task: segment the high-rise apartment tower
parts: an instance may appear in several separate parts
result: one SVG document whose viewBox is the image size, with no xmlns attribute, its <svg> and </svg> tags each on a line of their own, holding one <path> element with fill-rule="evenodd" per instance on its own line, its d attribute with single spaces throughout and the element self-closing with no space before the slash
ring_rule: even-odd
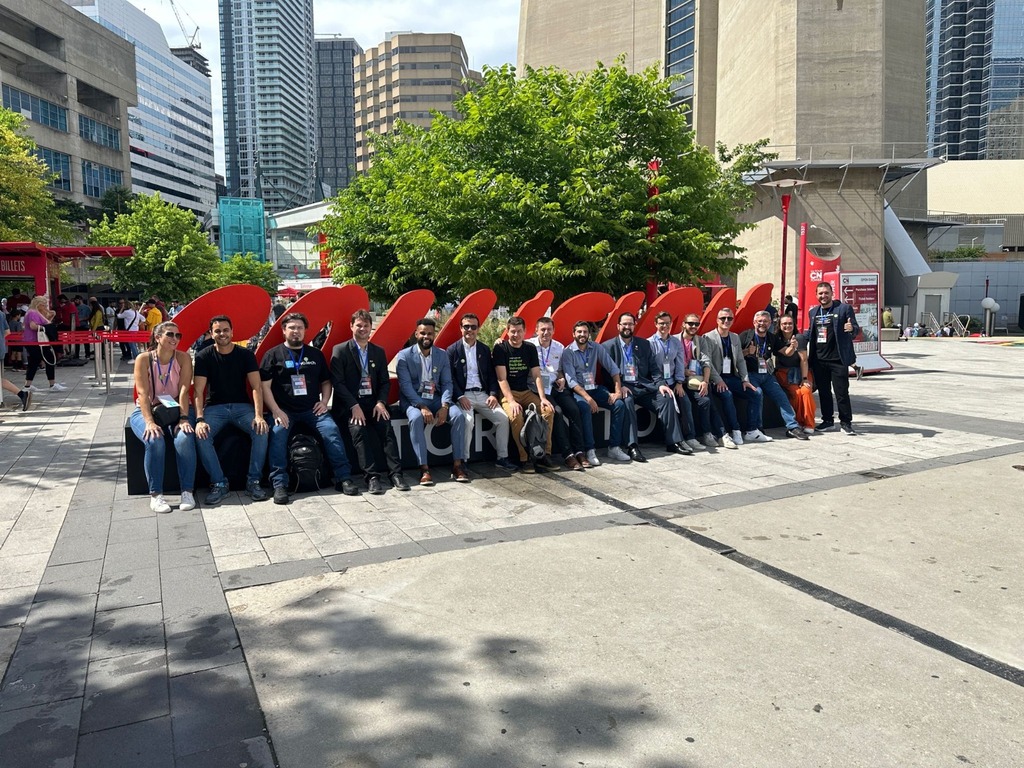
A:
<svg viewBox="0 0 1024 768">
<path fill-rule="evenodd" d="M 225 137 L 225 162 L 229 197 L 262 198 L 269 214 L 308 203 L 315 197 L 315 165 L 316 123 L 313 0 L 219 0 Z"/>
<path fill-rule="evenodd" d="M 364 50 L 354 39 L 337 36 L 317 36 L 316 42 L 318 122 L 317 137 L 317 170 L 323 196 L 330 196 L 347 186 L 355 172 L 355 137 L 354 58 Z"/>
</svg>

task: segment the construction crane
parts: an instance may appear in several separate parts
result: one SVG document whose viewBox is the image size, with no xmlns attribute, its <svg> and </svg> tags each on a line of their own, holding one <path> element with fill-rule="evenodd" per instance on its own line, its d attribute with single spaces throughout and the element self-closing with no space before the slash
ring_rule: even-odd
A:
<svg viewBox="0 0 1024 768">
<path fill-rule="evenodd" d="M 180 11 L 174 0 L 167 0 L 173 12 L 179 27 L 186 41 L 186 46 L 195 50 L 201 50 L 201 44 L 198 39 L 200 29 L 197 24 L 194 31 L 190 36 L 186 28 Z M 195 20 L 189 16 L 189 20 L 195 25 Z"/>
</svg>

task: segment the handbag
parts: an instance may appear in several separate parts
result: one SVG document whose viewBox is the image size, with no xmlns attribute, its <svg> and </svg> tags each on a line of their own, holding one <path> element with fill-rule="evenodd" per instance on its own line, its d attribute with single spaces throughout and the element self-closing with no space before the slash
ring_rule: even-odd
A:
<svg viewBox="0 0 1024 768">
<path fill-rule="evenodd" d="M 154 422 L 161 427 L 171 427 L 179 423 L 181 419 L 180 405 L 169 406 L 161 402 L 151 405 L 151 409 Z M 149 362 L 149 369 L 152 389 L 155 393 L 155 380 L 152 370 L 152 361 Z"/>
<path fill-rule="evenodd" d="M 57 335 L 57 325 L 52 323 L 47 325 L 37 325 L 37 341 L 40 345 L 40 353 L 44 364 L 53 366 L 56 365 L 56 352 L 50 344 L 51 341 L 56 341 Z M 46 356 L 49 351 L 49 358 Z"/>
<path fill-rule="evenodd" d="M 692 375 L 688 375 L 686 379 L 686 387 L 693 391 L 698 391 L 703 383 L 703 378 L 698 376 Z"/>
</svg>

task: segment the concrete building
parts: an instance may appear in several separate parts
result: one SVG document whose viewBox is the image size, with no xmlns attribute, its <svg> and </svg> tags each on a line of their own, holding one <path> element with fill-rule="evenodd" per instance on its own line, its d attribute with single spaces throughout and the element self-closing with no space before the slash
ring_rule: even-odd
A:
<svg viewBox="0 0 1024 768">
<path fill-rule="evenodd" d="M 1024 159 L 1024 0 L 927 0 L 927 47 L 928 134 L 934 144 L 945 144 L 950 160 Z"/>
<path fill-rule="evenodd" d="M 378 45 L 356 55 L 354 61 L 356 170 L 363 173 L 370 167 L 373 153 L 369 134 L 387 134 L 397 118 L 415 125 L 430 126 L 433 112 L 456 117 L 452 104 L 467 91 L 467 82 L 481 77 L 469 69 L 467 52 L 460 36 L 449 33 L 404 33 L 395 33 Z"/>
<path fill-rule="evenodd" d="M 194 48 L 171 49 L 159 24 L 127 0 L 64 0 L 70 5 L 135 46 L 138 98 L 136 106 L 129 109 L 129 133 L 133 191 L 144 194 L 160 193 L 162 199 L 194 211 L 201 219 L 216 205 L 216 175 L 214 161 L 214 134 L 211 85 L 207 60 Z"/>
<path fill-rule="evenodd" d="M 58 176 L 51 186 L 55 196 L 98 209 L 100 196 L 112 185 L 130 185 L 132 180 L 126 131 L 129 124 L 128 108 L 136 103 L 135 56 L 133 46 L 58 0 L 5 0 L 0 7 L 0 85 L 3 106 L 25 116 L 27 132 L 38 146 L 38 154 Z"/>
<path fill-rule="evenodd" d="M 925 138 L 924 45 L 924 0 L 871 0 L 855 3 L 796 0 L 677 2 L 673 0 L 639 0 L 631 5 L 605 0 L 522 0 L 519 66 L 557 65 L 575 70 L 591 67 L 596 60 L 608 62 L 624 51 L 632 69 L 679 54 L 671 74 L 689 74 L 696 139 L 709 147 L 719 141 L 731 146 L 767 138 L 778 157 L 758 178 L 758 196 L 747 216 L 758 225 L 738 239 L 749 262 L 737 280 L 740 291 L 761 281 L 792 289 L 796 286 L 798 227 L 802 221 L 814 226 L 842 252 L 842 270 L 877 270 L 885 276 L 886 295 L 899 304 L 916 291 L 916 276 L 929 270 L 923 258 L 924 229 L 905 231 L 897 216 L 886 214 L 887 200 L 908 208 L 925 209 L 923 179 L 913 176 L 936 162 Z M 792 192 L 786 270 L 782 271 L 782 194 Z"/>
<path fill-rule="evenodd" d="M 316 49 L 318 123 L 317 134 L 317 170 L 323 198 L 333 196 L 338 190 L 346 188 L 355 172 L 355 128 L 354 57 L 364 51 L 355 39 L 338 36 L 318 36 L 315 41 Z"/>
<path fill-rule="evenodd" d="M 225 159 L 228 193 L 232 197 L 262 198 L 269 213 L 309 203 L 315 196 L 315 172 L 316 120 L 313 9 L 313 0 L 280 0 L 271 3 L 258 0 L 219 0 L 225 136 Z"/>
</svg>

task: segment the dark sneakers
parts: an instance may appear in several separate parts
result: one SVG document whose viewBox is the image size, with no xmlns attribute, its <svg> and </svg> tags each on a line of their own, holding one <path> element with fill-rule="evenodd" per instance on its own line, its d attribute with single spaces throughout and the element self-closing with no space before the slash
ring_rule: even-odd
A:
<svg viewBox="0 0 1024 768">
<path fill-rule="evenodd" d="M 409 491 L 410 489 L 409 485 L 404 480 L 404 476 L 399 472 L 391 474 L 390 479 L 394 488 L 399 491 Z"/>
<path fill-rule="evenodd" d="M 495 466 L 510 473 L 514 473 L 519 471 L 520 467 L 506 456 L 500 458 L 495 462 Z"/>
<path fill-rule="evenodd" d="M 792 429 L 788 429 L 786 433 L 788 437 L 801 440 L 809 440 L 808 436 L 804 432 L 801 428 L 794 428 Z"/>
<path fill-rule="evenodd" d="M 834 432 L 838 429 L 833 421 L 823 421 L 815 427 L 815 432 Z"/>
<path fill-rule="evenodd" d="M 273 503 L 280 505 L 287 505 L 290 501 L 289 493 L 285 487 L 281 486 L 282 487 L 275 487 L 273 495 Z"/>
<path fill-rule="evenodd" d="M 262 501 L 268 499 L 268 492 L 260 486 L 259 482 L 249 482 L 246 487 L 245 494 L 254 501 Z"/>
<path fill-rule="evenodd" d="M 850 422 L 841 422 L 841 425 L 840 425 L 842 432 L 848 435 L 857 435 Z"/>
<path fill-rule="evenodd" d="M 18 392 L 18 397 L 22 404 L 22 410 L 27 411 L 30 406 L 32 398 L 32 394 L 31 391 L 26 390 L 22 390 Z"/>
<path fill-rule="evenodd" d="M 220 504 L 229 493 L 229 488 L 227 483 L 213 485 L 204 500 L 204 506 L 215 506 Z"/>
</svg>

